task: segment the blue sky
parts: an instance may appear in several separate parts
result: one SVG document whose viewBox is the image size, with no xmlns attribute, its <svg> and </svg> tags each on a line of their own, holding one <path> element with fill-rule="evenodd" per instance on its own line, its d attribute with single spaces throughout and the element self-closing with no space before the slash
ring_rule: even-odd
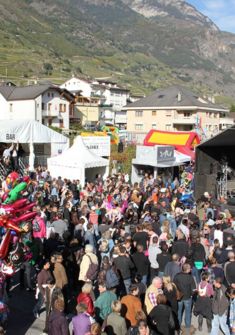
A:
<svg viewBox="0 0 235 335">
<path fill-rule="evenodd" d="M 235 33 L 235 0 L 185 0 L 189 3 L 193 5 L 200 11 L 214 21 L 214 22 L 221 30 L 233 32 Z"/>
</svg>

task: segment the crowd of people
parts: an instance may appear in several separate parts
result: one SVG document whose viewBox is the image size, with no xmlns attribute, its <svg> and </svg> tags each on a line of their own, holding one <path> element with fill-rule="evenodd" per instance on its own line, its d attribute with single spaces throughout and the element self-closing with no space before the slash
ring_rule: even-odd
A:
<svg viewBox="0 0 235 335">
<path fill-rule="evenodd" d="M 19 262 L 20 284 L 22 289 L 34 292 L 36 298 L 33 313 L 35 318 L 45 317 L 43 333 L 51 335 L 98 335 L 102 333 L 109 335 L 192 334 L 195 329 L 192 324 L 192 315 L 196 316 L 198 330 L 202 332 L 205 321 L 208 334 L 217 335 L 221 329 L 225 335 L 235 334 L 235 239 L 233 218 L 223 202 L 219 203 L 207 192 L 196 202 L 185 205 L 181 199 L 187 190 L 180 177 L 172 179 L 145 174 L 141 182 L 131 185 L 121 172 L 104 180 L 98 175 L 94 182 L 87 182 L 83 188 L 78 180 L 54 179 L 46 169 L 39 167 L 28 189 L 28 198 L 38 204 L 35 208 L 37 215 L 32 222 L 30 231 L 15 239 L 14 243 L 24 248 L 23 259 Z M 10 280 L 5 278 L 1 280 L 0 301 L 4 304 L 4 299 L 11 285 Z M 3 327 L 7 312 L 6 308 L 0 310 Z M 188 166 L 189 172 L 193 175 L 192 167 Z"/>
</svg>

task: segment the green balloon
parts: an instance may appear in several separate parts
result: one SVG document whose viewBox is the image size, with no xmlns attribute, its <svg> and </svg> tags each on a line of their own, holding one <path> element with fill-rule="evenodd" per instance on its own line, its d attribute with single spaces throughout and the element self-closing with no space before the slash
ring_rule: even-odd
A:
<svg viewBox="0 0 235 335">
<path fill-rule="evenodd" d="M 5 199 L 4 204 L 6 204 L 14 202 L 20 198 L 21 196 L 21 192 L 25 190 L 27 187 L 27 183 L 25 182 L 21 182 L 21 183 L 17 185 L 10 191 L 8 196 L 6 200 Z"/>
</svg>

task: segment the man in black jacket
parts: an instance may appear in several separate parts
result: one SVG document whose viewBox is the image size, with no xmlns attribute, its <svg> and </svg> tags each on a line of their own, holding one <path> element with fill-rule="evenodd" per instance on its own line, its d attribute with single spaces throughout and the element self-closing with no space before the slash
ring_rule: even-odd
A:
<svg viewBox="0 0 235 335">
<path fill-rule="evenodd" d="M 130 258 L 129 257 L 126 252 L 126 248 L 124 246 L 120 246 L 119 249 L 119 255 L 118 257 L 114 259 L 114 264 L 117 270 L 120 274 L 124 284 L 125 285 L 126 293 L 127 294 L 129 293 L 129 289 L 131 282 L 131 272 L 134 267 L 134 265 Z"/>
<path fill-rule="evenodd" d="M 137 252 L 136 252 L 132 255 L 132 259 L 136 268 L 137 272 L 138 275 L 139 273 L 142 277 L 142 283 L 147 284 L 147 279 L 149 271 L 149 267 L 150 263 L 148 257 L 145 255 L 143 246 L 139 244 L 138 246 L 137 244 Z"/>
<path fill-rule="evenodd" d="M 178 273 L 174 278 L 174 282 L 177 288 L 182 294 L 182 298 L 178 303 L 178 318 L 180 326 L 182 322 L 183 310 L 183 306 L 185 310 L 185 334 L 188 335 L 190 334 L 191 321 L 191 317 L 192 297 L 193 293 L 196 288 L 195 282 L 191 273 L 191 267 L 189 264 L 185 263 L 182 267 L 182 272 Z"/>
</svg>

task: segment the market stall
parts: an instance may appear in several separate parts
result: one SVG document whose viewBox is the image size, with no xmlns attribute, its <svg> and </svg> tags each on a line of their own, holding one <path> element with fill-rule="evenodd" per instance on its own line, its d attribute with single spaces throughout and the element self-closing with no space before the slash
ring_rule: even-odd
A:
<svg viewBox="0 0 235 335">
<path fill-rule="evenodd" d="M 154 130 L 150 130 L 148 134 L 146 136 L 144 140 L 144 145 L 146 146 L 165 145 L 169 145 L 173 146 L 176 150 L 191 157 L 192 160 L 196 159 L 195 158 L 195 148 L 200 142 L 199 135 L 195 132 L 173 132 Z"/>
<path fill-rule="evenodd" d="M 183 154 L 176 150 L 175 150 L 173 146 L 159 146 L 157 145 L 152 147 L 144 146 L 136 146 L 136 158 L 132 160 L 132 175 L 131 177 L 132 183 L 136 182 L 140 182 L 142 178 L 145 171 L 152 174 L 156 178 L 160 169 L 164 168 L 165 169 L 169 169 L 172 171 L 174 167 L 180 166 L 186 163 L 191 161 L 191 157 L 187 155 Z"/>
</svg>

